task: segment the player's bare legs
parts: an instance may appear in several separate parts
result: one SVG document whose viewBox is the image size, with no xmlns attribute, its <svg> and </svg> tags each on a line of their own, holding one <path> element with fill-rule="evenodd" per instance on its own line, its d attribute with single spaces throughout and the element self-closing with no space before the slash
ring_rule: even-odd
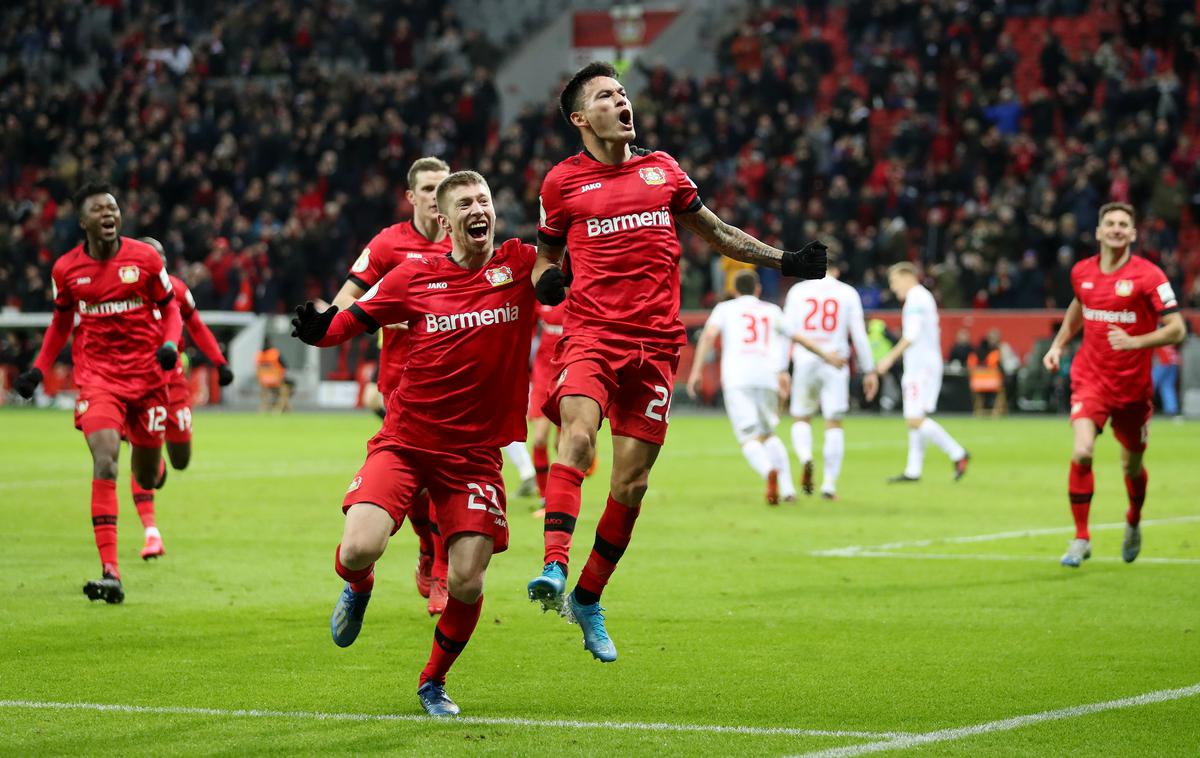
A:
<svg viewBox="0 0 1200 758">
<path fill-rule="evenodd" d="M 374 579 L 373 570 L 375 561 L 382 556 L 396 523 L 386 510 L 371 503 L 357 503 L 350 506 L 345 515 L 342 539 L 335 554 L 335 572 L 347 582 L 331 616 L 331 635 L 336 645 L 346 647 L 353 643 L 358 635 L 373 586 Z"/>
<path fill-rule="evenodd" d="M 120 579 L 117 555 L 117 528 L 118 506 L 116 483 L 121 439 L 120 432 L 115 429 L 100 429 L 86 436 L 86 440 L 93 459 L 93 472 L 91 506 L 91 514 L 95 541 L 102 564 L 102 578 L 86 583 L 83 590 L 91 600 L 102 599 L 111 604 L 123 602 L 124 594 Z"/>
<path fill-rule="evenodd" d="M 1140 552 L 1141 545 L 1140 522 L 1142 508 L 1144 504 L 1148 482 L 1148 474 L 1143 465 L 1144 450 L 1132 451 L 1122 445 L 1121 452 L 1126 488 L 1129 500 L 1129 507 L 1126 514 L 1126 526 L 1122 550 L 1123 560 L 1128 563 L 1134 562 Z"/>
<path fill-rule="evenodd" d="M 171 465 L 175 470 L 180 471 L 185 470 L 188 466 L 190 462 L 191 452 L 191 446 L 190 442 L 176 442 L 166 441 L 166 447 L 169 461 Z"/>
<path fill-rule="evenodd" d="M 493 553 L 494 541 L 490 536 L 474 533 L 459 533 L 451 537 L 446 547 L 448 558 L 448 601 L 435 630 L 430 658 L 420 676 L 418 698 L 426 712 L 432 716 L 452 716 L 459 714 L 459 708 L 445 692 L 446 674 L 467 644 L 477 624 L 482 606 L 485 573 Z"/>
<path fill-rule="evenodd" d="M 892 482 L 914 482 L 919 480 L 923 471 L 924 455 L 927 444 L 931 442 L 947 454 L 954 466 L 954 480 L 959 480 L 965 473 L 970 457 L 963 447 L 938 423 L 930 417 L 923 416 L 905 417 L 909 438 L 909 448 L 907 461 L 903 474 L 888 480 Z"/>
<path fill-rule="evenodd" d="M 1069 501 L 1075 526 L 1075 535 L 1060 562 L 1065 566 L 1077 568 L 1091 555 L 1088 522 L 1090 506 L 1094 490 L 1094 478 L 1092 469 L 1095 441 L 1098 431 L 1094 422 L 1088 418 L 1077 418 L 1072 421 L 1073 443 L 1068 486 Z"/>
</svg>

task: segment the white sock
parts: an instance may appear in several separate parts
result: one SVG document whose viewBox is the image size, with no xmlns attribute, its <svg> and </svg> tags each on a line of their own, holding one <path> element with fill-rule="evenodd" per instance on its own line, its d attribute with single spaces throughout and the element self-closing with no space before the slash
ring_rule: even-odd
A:
<svg viewBox="0 0 1200 758">
<path fill-rule="evenodd" d="M 518 470 L 519 476 L 523 481 L 535 477 L 535 469 L 530 454 L 523 441 L 516 441 L 511 443 L 503 449 L 505 454 Z"/>
<path fill-rule="evenodd" d="M 771 466 L 779 472 L 779 490 L 782 497 L 794 496 L 796 492 L 790 469 L 789 454 L 783 442 L 778 436 L 773 435 L 766 440 L 764 444 Z"/>
<path fill-rule="evenodd" d="M 835 492 L 844 454 L 844 430 L 840 428 L 826 428 L 824 434 L 823 451 L 824 467 L 821 491 L 831 493 Z"/>
<path fill-rule="evenodd" d="M 812 442 L 812 429 L 810 423 L 803 421 L 795 421 L 791 428 L 792 439 L 794 449 L 798 458 L 802 464 L 811 461 L 813 457 Z"/>
<path fill-rule="evenodd" d="M 931 418 L 927 418 L 918 429 L 927 442 L 931 442 L 947 454 L 952 461 L 959 461 L 965 454 L 965 450 L 947 431 Z"/>
<path fill-rule="evenodd" d="M 742 449 L 746 459 L 754 470 L 762 477 L 766 479 L 773 467 L 771 464 L 768 454 L 763 443 L 756 439 L 751 439 L 743 444 Z"/>
<path fill-rule="evenodd" d="M 157 527 L 146 527 L 144 531 L 144 535 L 146 538 L 155 537 L 161 538 L 161 535 Z"/>
<path fill-rule="evenodd" d="M 909 439 L 909 446 L 907 463 L 904 472 L 905 475 L 911 478 L 918 478 L 922 475 L 924 456 L 925 441 L 923 436 L 919 430 L 910 428 L 908 433 Z"/>
</svg>

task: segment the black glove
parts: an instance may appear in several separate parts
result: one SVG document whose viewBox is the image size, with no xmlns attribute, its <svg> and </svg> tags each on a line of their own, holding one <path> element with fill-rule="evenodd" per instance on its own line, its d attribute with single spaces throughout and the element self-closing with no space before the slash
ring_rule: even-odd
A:
<svg viewBox="0 0 1200 758">
<path fill-rule="evenodd" d="M 156 352 L 156 357 L 160 367 L 164 370 L 170 370 L 175 367 L 178 359 L 178 352 L 174 343 L 168 342 L 162 345 Z"/>
<path fill-rule="evenodd" d="M 331 306 L 323 312 L 318 313 L 313 302 L 309 301 L 302 306 L 297 306 L 295 310 L 296 316 L 291 322 L 293 326 L 292 336 L 309 345 L 317 345 L 325 336 L 333 319 L 339 310 L 337 306 Z"/>
<path fill-rule="evenodd" d="M 827 246 L 818 240 L 813 240 L 798 251 L 790 252 L 784 252 L 782 260 L 781 271 L 784 276 L 805 279 L 820 279 L 826 276 L 827 270 Z"/>
<path fill-rule="evenodd" d="M 223 364 L 217 367 L 219 386 L 225 387 L 232 383 L 234 376 L 232 371 L 227 364 Z"/>
<path fill-rule="evenodd" d="M 26 399 L 31 399 L 36 388 L 43 381 L 43 372 L 39 369 L 35 367 L 20 374 L 15 381 L 13 386 L 16 392 L 22 397 Z"/>
<path fill-rule="evenodd" d="M 536 299 L 541 303 L 550 306 L 559 305 L 566 297 L 566 276 L 561 268 L 554 266 L 547 269 L 538 280 L 535 286 Z"/>
</svg>

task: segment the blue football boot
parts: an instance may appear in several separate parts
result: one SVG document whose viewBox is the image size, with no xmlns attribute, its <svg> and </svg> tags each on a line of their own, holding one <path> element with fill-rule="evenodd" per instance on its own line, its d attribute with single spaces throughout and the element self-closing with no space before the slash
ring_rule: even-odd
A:
<svg viewBox="0 0 1200 758">
<path fill-rule="evenodd" d="M 567 598 L 568 619 L 581 627 L 584 639 L 584 647 L 598 660 L 602 662 L 614 662 L 617 657 L 617 651 L 605 628 L 603 610 L 598 602 L 588 605 L 584 605 L 577 602 L 573 592 Z"/>
<path fill-rule="evenodd" d="M 529 600 L 536 602 L 541 602 L 543 612 L 551 610 L 561 613 L 564 607 L 564 596 L 566 584 L 566 574 L 559 562 L 551 562 L 544 567 L 541 575 L 530 581 L 527 586 Z"/>
<path fill-rule="evenodd" d="M 355 641 L 361 629 L 364 615 L 371 596 L 371 592 L 363 593 L 355 593 L 351 588 L 348 582 L 339 596 L 330 620 L 331 635 L 334 643 L 340 647 L 347 647 Z"/>
<path fill-rule="evenodd" d="M 435 717 L 446 717 L 457 716 L 460 712 L 460 707 L 446 694 L 444 685 L 430 680 L 420 686 L 417 693 L 421 705 L 428 715 Z"/>
</svg>

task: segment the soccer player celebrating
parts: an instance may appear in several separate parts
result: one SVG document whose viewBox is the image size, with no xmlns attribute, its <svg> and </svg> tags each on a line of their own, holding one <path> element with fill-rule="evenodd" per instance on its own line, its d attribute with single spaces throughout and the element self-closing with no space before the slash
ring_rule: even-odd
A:
<svg viewBox="0 0 1200 758">
<path fill-rule="evenodd" d="M 1071 365 L 1073 449 L 1067 491 L 1077 531 L 1060 563 L 1077 569 L 1091 554 L 1088 518 L 1094 487 L 1092 464 L 1096 437 L 1111 417 L 1114 438 L 1119 442 L 1129 502 L 1122 553 L 1124 562 L 1133 562 L 1141 551 L 1140 519 L 1149 478 L 1143 464 L 1152 412 L 1151 357 L 1155 347 L 1180 343 L 1186 332 L 1174 293 L 1164 273 L 1149 260 L 1132 255 L 1131 248 L 1137 237 L 1132 206 L 1122 203 L 1110 203 L 1101 207 L 1096 235 L 1101 252 L 1078 262 L 1070 272 L 1075 294 L 1061 326 L 1042 362 L 1049 371 L 1058 371 L 1064 346 L 1083 328 L 1083 341 Z"/>
<path fill-rule="evenodd" d="M 703 359 L 712 349 L 719 335 L 722 344 L 720 370 L 725 408 L 748 464 L 767 482 L 766 502 L 776 506 L 782 497 L 786 501 L 794 501 L 796 497 L 786 448 L 775 432 L 781 391 L 786 394 L 786 370 L 791 343 L 783 327 L 784 315 L 778 306 L 762 301 L 759 277 L 753 268 L 735 273 L 733 285 L 738 297 L 718 304 L 712 311 L 701 333 L 686 388 L 691 398 L 696 398 L 702 377 Z"/>
<path fill-rule="evenodd" d="M 190 462 L 192 425 L 191 392 L 181 360 L 168 374 L 168 401 L 165 438 L 168 457 L 174 470 L 184 470 Z M 202 353 L 217 368 L 220 387 L 231 383 L 234 377 L 215 337 L 200 317 L 190 290 L 182 280 L 173 275 L 168 275 L 172 290 L 188 333 Z M 161 534 L 156 525 L 154 490 L 140 487 L 135 476 L 131 476 L 131 490 L 134 503 L 145 532 L 145 542 L 140 554 L 143 560 L 160 557 L 165 554 Z M 140 241 L 152 247 L 166 265 L 166 255 L 161 243 L 154 238 L 144 237 Z"/>
<path fill-rule="evenodd" d="M 406 261 L 446 255 L 451 249 L 451 239 L 439 223 L 436 191 L 439 183 L 449 175 L 449 165 L 439 158 L 427 156 L 414 161 L 408 170 L 406 197 L 413 208 L 413 218 L 385 228 L 374 236 L 351 267 L 346 280 L 333 300 L 333 305 L 344 311 L 382 279 L 384 275 Z M 420 492 L 407 517 L 419 541 L 419 554 L 415 575 L 417 589 L 422 596 L 428 598 L 428 610 L 431 615 L 441 613 L 447 601 L 445 554 L 436 525 L 430 521 L 428 495 Z M 406 323 L 388 323 L 383 330 L 377 382 L 378 391 L 384 402 L 398 385 L 408 357 L 409 329 Z"/>
<path fill-rule="evenodd" d="M 385 323 L 410 322 L 409 360 L 394 392 L 390 394 L 383 429 L 369 442 L 367 460 L 351 482 L 343 502 L 344 532 L 335 557 L 335 571 L 347 582 L 330 619 L 333 642 L 346 647 L 357 638 L 371 593 L 374 563 L 404 520 L 418 491 L 426 488 L 447 549 L 449 568 L 449 600 L 436 626 L 431 656 L 420 677 L 418 696 L 423 708 L 432 716 L 456 715 L 460 710 L 445 692 L 445 675 L 470 638 L 480 616 L 485 571 L 493 553 L 506 550 L 508 541 L 501 447 L 525 436 L 525 409 L 535 300 L 530 278 L 536 256 L 534 248 L 515 239 L 494 247 L 495 215 L 487 182 L 472 170 L 450 174 L 437 188 L 440 224 L 453 241 L 449 255 L 411 260 L 393 269 L 346 311 L 333 307 L 318 315 L 312 302 L 297 310 L 294 335 L 310 345 L 331 346 Z"/>
<path fill-rule="evenodd" d="M 87 240 L 57 259 L 52 270 L 55 310 L 33 368 L 21 374 L 14 385 L 18 393 L 29 399 L 74 330 L 72 353 L 75 382 L 79 388 L 74 425 L 83 432 L 93 459 L 91 509 L 94 534 L 102 565 L 102 577 L 83 586 L 87 598 L 117 604 L 125 599 L 117 559 L 117 463 L 123 432 L 130 440 L 133 475 L 140 486 L 149 490 L 160 483 L 161 449 L 166 428 L 168 397 L 165 373 L 176 366 L 182 322 L 162 259 L 151 246 L 120 235 L 121 211 L 110 186 L 89 183 L 75 195 L 75 205 Z"/>
<path fill-rule="evenodd" d="M 920 479 L 923 469 L 925 448 L 930 441 L 948 455 L 953 464 L 956 482 L 965 474 L 971 456 L 940 424 L 928 416 L 935 411 L 940 392 L 944 367 L 941 350 L 939 317 L 933 294 L 920 284 L 916 267 L 907 261 L 892 265 L 888 272 L 889 287 L 902 302 L 902 337 L 877 364 L 876 371 L 880 377 L 887 374 L 902 355 L 904 360 L 901 381 L 904 417 L 909 430 L 909 445 L 907 462 L 903 473 L 888 480 L 893 483 L 915 482 Z"/>
<path fill-rule="evenodd" d="M 567 299 L 564 332 L 556 351 L 557 382 L 544 406 L 547 417 L 561 428 L 557 461 L 550 467 L 546 495 L 544 568 L 528 585 L 529 596 L 547 609 L 560 609 L 582 626 L 585 648 L 602 661 L 614 661 L 617 653 L 605 625 L 599 598 L 628 544 L 647 488 L 649 473 L 665 439 L 673 382 L 686 332 L 679 318 L 679 246 L 675 223 L 692 230 L 724 256 L 779 269 L 787 276 L 810 278 L 825 275 L 825 246 L 814 240 L 797 253 L 778 250 L 725 223 L 703 206 L 694 184 L 669 154 L 631 147 L 635 136 L 633 109 L 612 65 L 592 62 L 572 77 L 560 95 L 560 112 L 580 133 L 585 149 L 552 168 L 541 187 L 538 260 L 532 276 L 540 302 L 552 305 Z M 571 538 L 580 509 L 582 478 L 593 457 L 597 431 L 604 417 L 610 421 L 614 456 L 608 501 L 597 528 L 595 544 L 572 593 L 564 599 Z M 567 297 L 560 261 L 568 247 L 574 280 Z"/>
<path fill-rule="evenodd" d="M 792 436 L 795 451 L 803 467 L 801 486 L 805 494 L 813 494 L 813 448 L 811 418 L 819 408 L 824 420 L 822 498 L 836 500 L 836 488 L 844 454 L 843 417 L 849 408 L 849 370 L 847 364 L 852 339 L 868 402 L 874 398 L 879 386 L 865 325 L 861 298 L 853 287 L 839 281 L 837 269 L 831 265 L 825 278 L 796 283 L 787 293 L 784 311 L 789 332 L 805 350 L 793 350 L 793 375 L 790 411 L 793 417 Z"/>
</svg>

